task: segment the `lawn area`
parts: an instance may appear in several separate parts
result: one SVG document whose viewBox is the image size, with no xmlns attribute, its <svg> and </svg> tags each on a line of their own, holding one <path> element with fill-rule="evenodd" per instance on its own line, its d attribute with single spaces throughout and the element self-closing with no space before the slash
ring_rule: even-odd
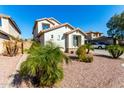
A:
<svg viewBox="0 0 124 93">
<path fill-rule="evenodd" d="M 68 88 L 75 88 L 77 87 L 84 88 L 91 87 L 89 88 L 103 87 L 101 88 L 106 87 L 106 88 L 109 87 L 124 87 L 124 67 L 121 66 L 121 65 L 124 61 L 121 59 L 114 59 L 107 57 L 98 55 L 94 55 L 94 61 L 91 63 L 85 63 L 74 60 L 72 60 L 72 63 L 68 65 L 64 64 L 63 66 L 64 68 L 64 78 L 62 82 L 61 83 L 61 87 Z"/>
</svg>

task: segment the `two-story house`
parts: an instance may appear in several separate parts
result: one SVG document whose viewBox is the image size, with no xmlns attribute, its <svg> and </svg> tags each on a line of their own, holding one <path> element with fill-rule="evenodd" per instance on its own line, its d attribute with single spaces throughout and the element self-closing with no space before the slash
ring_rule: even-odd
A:
<svg viewBox="0 0 124 93">
<path fill-rule="evenodd" d="M 16 38 L 20 38 L 21 36 L 21 32 L 14 20 L 9 16 L 2 14 L 0 14 L 0 52 L 1 54 L 4 50 L 4 46 L 3 43 L 5 40 L 9 40 L 12 38 L 10 37 Z"/>
<path fill-rule="evenodd" d="M 93 39 L 101 37 L 103 33 L 99 32 L 96 32 L 90 31 L 86 33 L 88 38 L 88 39 L 93 40 Z"/>
<path fill-rule="evenodd" d="M 81 29 L 73 27 L 73 26 L 68 23 L 63 23 L 63 24 L 58 21 L 54 18 L 44 18 L 36 20 L 34 26 L 33 31 L 32 33 L 35 40 L 40 41 L 41 44 L 44 45 L 49 41 L 52 41 L 53 42 L 63 49 L 64 52 L 74 53 L 79 46 L 84 44 L 85 42 L 85 37 L 86 35 Z"/>
</svg>

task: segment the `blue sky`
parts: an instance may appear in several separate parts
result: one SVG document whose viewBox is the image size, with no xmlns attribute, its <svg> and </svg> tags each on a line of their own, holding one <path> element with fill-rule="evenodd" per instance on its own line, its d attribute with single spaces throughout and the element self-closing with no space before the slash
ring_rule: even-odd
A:
<svg viewBox="0 0 124 93">
<path fill-rule="evenodd" d="M 73 5 L 69 6 L 63 6 L 57 5 L 59 6 L 51 5 L 38 5 L 40 6 L 34 5 L 20 5 L 15 6 L 11 5 L 12 6 L 5 5 L 7 6 L 2 5 L 4 6 L 0 6 L 0 13 L 4 14 L 9 15 L 15 20 L 20 29 L 22 33 L 22 37 L 24 38 L 28 38 L 32 37 L 32 31 L 34 23 L 35 20 L 40 18 L 49 17 L 53 17 L 62 23 L 68 22 L 69 23 L 75 27 L 79 27 L 79 28 L 83 29 L 84 32 L 86 32 L 90 30 L 102 32 L 105 34 L 103 35 L 107 35 L 107 31 L 106 24 L 110 18 L 112 16 L 115 14 L 122 13 L 120 12 L 124 11 L 124 6 L 104 6 L 100 5 L 98 6 L 92 5 L 72 6 Z"/>
</svg>

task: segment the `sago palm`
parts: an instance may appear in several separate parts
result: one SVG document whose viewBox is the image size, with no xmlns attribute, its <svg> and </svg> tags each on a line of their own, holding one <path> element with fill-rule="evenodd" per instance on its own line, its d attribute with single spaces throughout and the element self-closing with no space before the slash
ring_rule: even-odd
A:
<svg viewBox="0 0 124 93">
<path fill-rule="evenodd" d="M 61 81 L 63 78 L 63 72 L 62 63 L 65 61 L 67 63 L 69 62 L 69 58 L 61 51 L 59 47 L 55 46 L 55 44 L 54 44 L 50 42 L 44 46 L 39 45 L 41 44 L 35 43 L 34 43 L 29 52 L 30 54 L 30 55 L 27 60 L 28 61 L 23 62 L 20 69 L 20 74 L 23 78 L 28 77 L 29 82 L 31 82 L 34 87 L 53 87 L 53 85 L 59 81 Z"/>
</svg>

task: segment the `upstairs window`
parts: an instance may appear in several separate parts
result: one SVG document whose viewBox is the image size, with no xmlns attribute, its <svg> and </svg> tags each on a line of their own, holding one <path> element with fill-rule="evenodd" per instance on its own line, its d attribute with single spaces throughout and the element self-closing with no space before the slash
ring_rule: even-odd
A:
<svg viewBox="0 0 124 93">
<path fill-rule="evenodd" d="M 49 28 L 50 28 L 50 24 L 42 24 L 42 29 L 45 30 Z"/>
<path fill-rule="evenodd" d="M 0 26 L 2 26 L 2 21 L 0 17 Z"/>
<path fill-rule="evenodd" d="M 51 35 L 51 38 L 53 38 L 53 35 Z"/>
</svg>

